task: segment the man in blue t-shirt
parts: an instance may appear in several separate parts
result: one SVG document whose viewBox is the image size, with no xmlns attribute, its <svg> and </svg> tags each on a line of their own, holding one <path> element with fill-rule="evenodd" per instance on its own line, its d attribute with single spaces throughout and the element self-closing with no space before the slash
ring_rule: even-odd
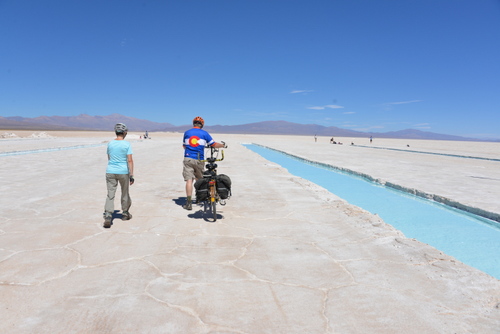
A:
<svg viewBox="0 0 500 334">
<path fill-rule="evenodd" d="M 186 183 L 186 190 L 187 202 L 182 207 L 187 210 L 192 210 L 192 201 L 193 183 L 194 181 L 203 177 L 204 162 L 199 161 L 204 159 L 204 149 L 206 145 L 217 148 L 224 148 L 225 144 L 215 142 L 208 132 L 202 129 L 204 122 L 203 118 L 198 116 L 193 119 L 193 128 L 184 132 L 183 142 L 183 146 L 185 150 L 183 164 L 183 176 Z"/>
<path fill-rule="evenodd" d="M 115 133 L 117 137 L 115 140 L 109 142 L 107 147 L 108 163 L 106 171 L 107 196 L 105 204 L 104 219 L 104 228 L 110 228 L 112 220 L 112 215 L 114 211 L 114 200 L 117 187 L 120 183 L 121 191 L 122 220 L 128 220 L 133 217 L 128 211 L 132 203 L 129 193 L 129 186 L 134 183 L 133 171 L 134 167 L 131 144 L 124 140 L 127 134 L 128 130 L 127 126 L 122 123 L 115 124 Z"/>
</svg>

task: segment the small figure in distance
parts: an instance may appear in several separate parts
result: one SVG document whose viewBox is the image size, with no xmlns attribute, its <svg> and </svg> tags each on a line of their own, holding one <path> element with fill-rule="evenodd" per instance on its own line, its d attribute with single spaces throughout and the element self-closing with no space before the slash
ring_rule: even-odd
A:
<svg viewBox="0 0 500 334">
<path fill-rule="evenodd" d="M 333 136 L 330 140 L 330 143 L 333 144 L 334 142 L 334 138 Z"/>
<path fill-rule="evenodd" d="M 107 194 L 104 211 L 104 223 L 103 227 L 108 228 L 111 226 L 112 218 L 114 211 L 114 203 L 115 195 L 118 184 L 120 183 L 121 195 L 122 220 L 128 220 L 133 217 L 129 212 L 132 202 L 129 193 L 129 186 L 135 182 L 133 175 L 134 165 L 132 154 L 133 154 L 130 142 L 124 140 L 128 133 L 128 129 L 126 125 L 122 123 L 117 123 L 114 129 L 117 136 L 115 140 L 109 142 L 107 147 L 108 163 L 106 173 Z"/>
<path fill-rule="evenodd" d="M 183 163 L 183 177 L 186 183 L 185 187 L 187 200 L 183 207 L 185 210 L 192 210 L 192 201 L 193 185 L 195 181 L 203 177 L 204 163 L 199 160 L 204 160 L 204 149 L 206 145 L 216 148 L 228 148 L 224 143 L 217 143 L 206 130 L 202 130 L 204 123 L 204 119 L 198 116 L 193 119 L 193 128 L 186 131 L 183 137 L 184 158 Z"/>
<path fill-rule="evenodd" d="M 317 137 L 315 133 L 314 138 L 316 143 L 317 141 Z"/>
<path fill-rule="evenodd" d="M 372 136 L 370 136 L 370 143 L 372 143 Z"/>
</svg>

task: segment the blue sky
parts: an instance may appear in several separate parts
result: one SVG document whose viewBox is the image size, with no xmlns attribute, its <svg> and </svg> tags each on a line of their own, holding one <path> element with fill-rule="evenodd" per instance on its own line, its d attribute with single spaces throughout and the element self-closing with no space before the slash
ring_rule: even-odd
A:
<svg viewBox="0 0 500 334">
<path fill-rule="evenodd" d="M 194 116 L 203 116 L 209 125 L 231 125 L 273 120 L 332 126 L 361 131 L 384 132 L 411 129 L 482 138 L 500 138 L 500 1 L 494 0 L 167 0 L 144 1 L 122 0 L 0 0 L 0 116 L 108 115 L 113 113 L 177 125 L 188 124 Z"/>
</svg>

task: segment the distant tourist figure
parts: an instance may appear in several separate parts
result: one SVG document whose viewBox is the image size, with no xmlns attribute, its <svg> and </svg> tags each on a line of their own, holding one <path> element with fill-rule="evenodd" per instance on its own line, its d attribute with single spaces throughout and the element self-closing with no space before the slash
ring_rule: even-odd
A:
<svg viewBox="0 0 500 334">
<path fill-rule="evenodd" d="M 370 136 L 370 143 L 372 143 L 372 136 Z"/>
<path fill-rule="evenodd" d="M 334 137 L 332 137 L 330 141 L 331 144 L 335 143 L 334 142 Z"/>
<path fill-rule="evenodd" d="M 199 161 L 204 159 L 204 149 L 206 145 L 217 148 L 223 148 L 228 147 L 223 143 L 219 143 L 215 142 L 208 132 L 202 129 L 204 125 L 204 119 L 198 116 L 193 119 L 193 128 L 185 132 L 183 138 L 183 146 L 185 150 L 183 164 L 183 176 L 187 186 L 185 187 L 187 199 L 186 203 L 182 207 L 187 210 L 192 210 L 192 199 L 193 185 L 194 181 L 203 177 L 204 162 Z"/>
<path fill-rule="evenodd" d="M 114 129 L 117 136 L 115 140 L 109 142 L 107 147 L 108 163 L 106 173 L 107 194 L 104 211 L 104 228 L 110 228 L 114 211 L 114 203 L 115 195 L 118 184 L 120 184 L 121 192 L 121 198 L 122 220 L 128 220 L 133 217 L 129 212 L 132 202 L 129 193 L 129 186 L 134 183 L 133 171 L 134 167 L 131 144 L 124 140 L 128 133 L 128 129 L 126 125 L 122 123 L 117 123 Z"/>
<path fill-rule="evenodd" d="M 316 135 L 314 136 L 315 142 L 317 142 L 317 139 Z"/>
</svg>

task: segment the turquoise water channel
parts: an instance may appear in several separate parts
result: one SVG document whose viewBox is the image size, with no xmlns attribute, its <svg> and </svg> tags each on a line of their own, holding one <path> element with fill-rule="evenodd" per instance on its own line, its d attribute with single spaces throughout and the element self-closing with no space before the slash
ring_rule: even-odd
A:
<svg viewBox="0 0 500 334">
<path fill-rule="evenodd" d="M 378 215 L 386 222 L 404 233 L 406 237 L 413 238 L 430 245 L 457 259 L 462 262 L 483 271 L 500 280 L 500 223 L 453 208 L 448 206 L 372 182 L 363 178 L 320 165 L 315 164 L 283 153 L 255 145 L 244 145 L 248 148 L 270 161 L 278 164 L 287 169 L 291 174 L 301 177 L 317 184 L 352 204 Z"/>
</svg>

